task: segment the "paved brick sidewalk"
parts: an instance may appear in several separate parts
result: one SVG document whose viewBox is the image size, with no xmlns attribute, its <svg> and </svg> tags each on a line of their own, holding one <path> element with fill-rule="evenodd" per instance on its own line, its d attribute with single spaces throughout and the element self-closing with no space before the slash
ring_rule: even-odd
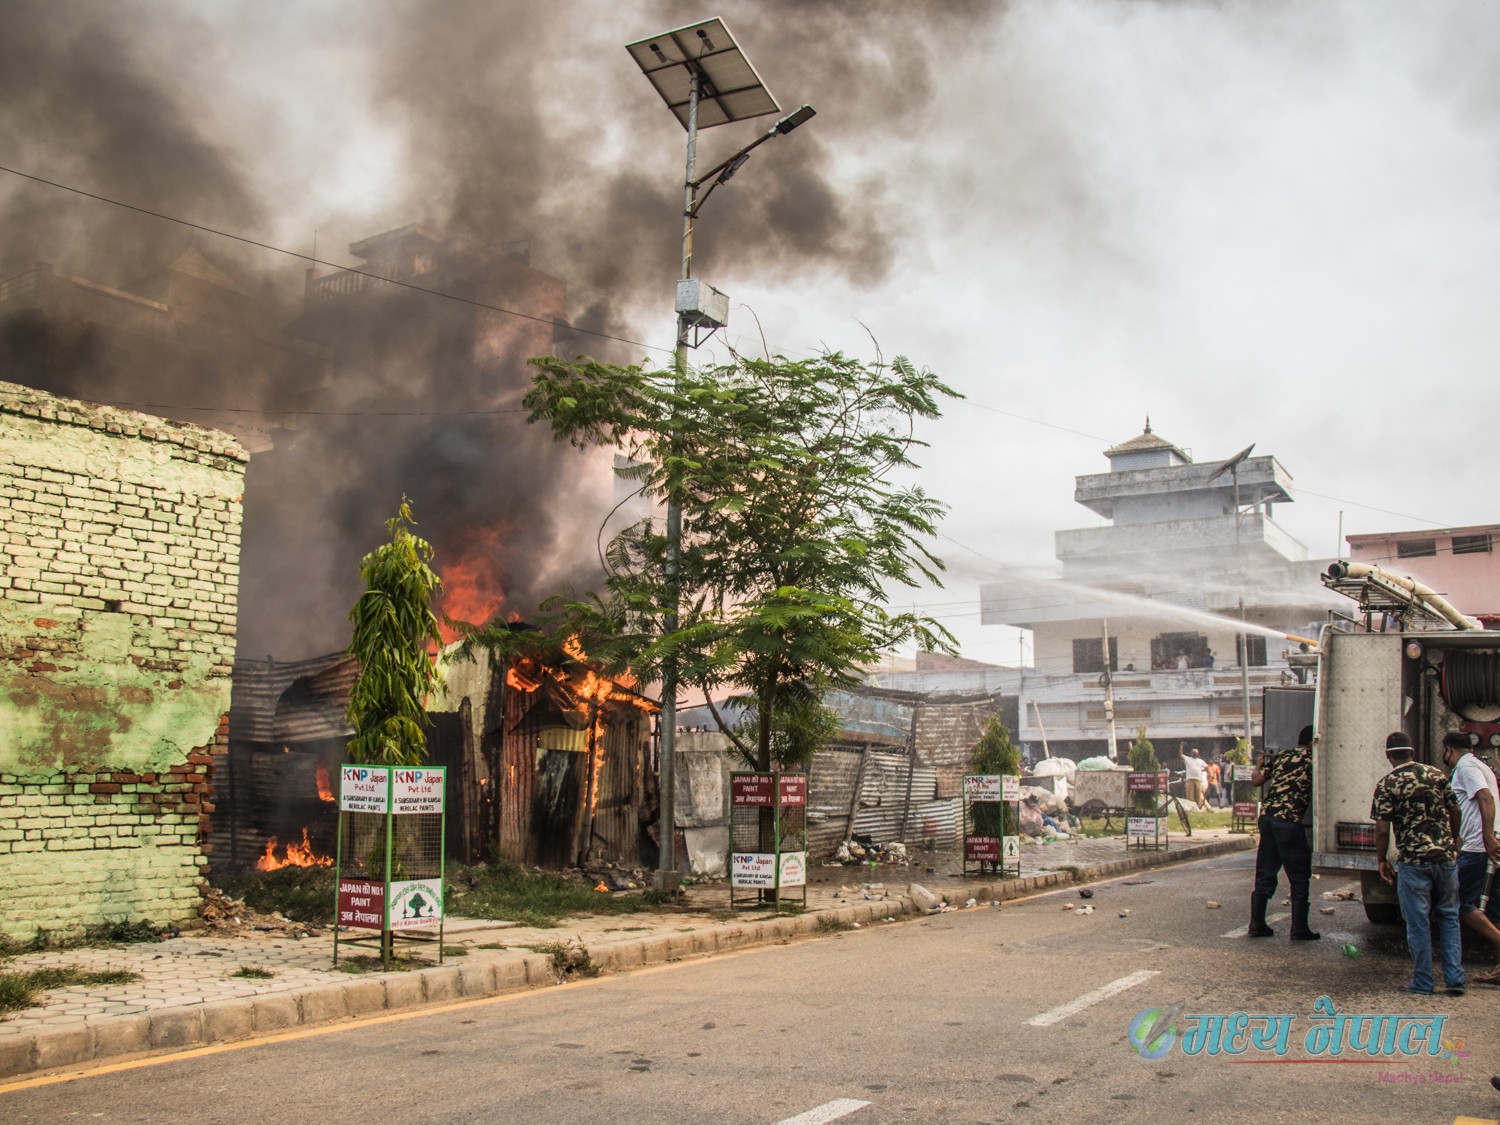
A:
<svg viewBox="0 0 1500 1125">
<path fill-rule="evenodd" d="M 180 1049 L 421 1004 L 433 1004 L 552 984 L 558 979 L 551 958 L 534 947 L 560 942 L 580 943 L 605 970 L 616 971 L 817 933 L 832 922 L 874 924 L 916 915 L 919 909 L 906 892 L 913 882 L 954 903 L 1012 899 L 1058 886 L 1112 877 L 1136 869 L 1250 848 L 1254 838 L 1218 830 L 1201 831 L 1190 839 L 1173 834 L 1167 851 L 1127 851 L 1121 838 L 1058 842 L 1024 849 L 1022 878 L 993 882 L 964 879 L 952 856 L 919 856 L 909 868 L 814 868 L 806 912 L 795 916 L 729 915 L 727 886 L 707 883 L 689 888 L 687 911 L 576 918 L 549 930 L 492 921 L 449 919 L 444 943 L 466 951 L 439 964 L 403 972 L 351 974 L 332 965 L 332 935 L 297 940 L 277 935 L 216 936 L 188 934 L 162 943 L 20 955 L 4 965 L 9 969 L 62 965 L 130 970 L 142 979 L 114 986 L 76 986 L 48 992 L 44 1004 L 0 1020 L 0 1079 L 150 1051 Z M 860 884 L 873 878 L 882 881 L 885 892 L 867 900 Z M 244 967 L 269 971 L 268 980 L 235 976 Z M 367 949 L 344 947 L 343 954 L 369 954 Z"/>
</svg>

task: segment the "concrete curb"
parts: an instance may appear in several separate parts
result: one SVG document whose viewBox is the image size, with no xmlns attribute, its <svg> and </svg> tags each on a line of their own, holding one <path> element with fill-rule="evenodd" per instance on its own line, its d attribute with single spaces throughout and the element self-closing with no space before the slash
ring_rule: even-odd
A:
<svg viewBox="0 0 1500 1125">
<path fill-rule="evenodd" d="M 179 1051 L 388 1012 L 536 989 L 559 982 L 548 955 L 530 953 L 520 957 L 458 965 L 448 964 L 397 974 L 360 978 L 296 991 L 162 1009 L 148 1014 L 115 1017 L 82 1027 L 69 1027 L 0 1041 L 0 1080 L 141 1054 Z M 710 929 L 607 943 L 588 950 L 603 971 L 613 972 L 738 950 L 893 917 L 924 917 L 908 896 L 856 902 L 789 917 L 725 922 Z M 1248 836 L 1177 846 L 1113 861 L 985 884 L 963 884 L 964 897 L 1005 902 L 1060 887 L 1112 878 L 1139 869 L 1202 859 L 1251 848 L 1255 838 Z"/>
</svg>

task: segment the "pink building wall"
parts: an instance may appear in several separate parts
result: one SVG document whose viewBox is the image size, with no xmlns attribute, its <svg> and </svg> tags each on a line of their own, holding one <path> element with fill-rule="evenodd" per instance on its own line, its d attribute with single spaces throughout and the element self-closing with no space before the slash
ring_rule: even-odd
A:
<svg viewBox="0 0 1500 1125">
<path fill-rule="evenodd" d="M 1462 612 L 1475 617 L 1500 615 L 1500 524 L 1429 530 L 1391 532 L 1347 536 L 1351 560 L 1373 564 L 1391 572 L 1412 577 L 1440 594 Z M 1410 552 L 1425 549 L 1425 541 L 1432 541 L 1433 554 L 1414 554 Z"/>
</svg>

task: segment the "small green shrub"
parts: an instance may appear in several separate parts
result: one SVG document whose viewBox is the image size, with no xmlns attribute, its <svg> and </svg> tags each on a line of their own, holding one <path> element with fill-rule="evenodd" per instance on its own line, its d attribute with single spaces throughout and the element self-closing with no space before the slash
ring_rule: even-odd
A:
<svg viewBox="0 0 1500 1125">
<path fill-rule="evenodd" d="M 590 953 L 580 940 L 575 944 L 571 938 L 569 941 L 545 943 L 531 947 L 535 951 L 550 956 L 554 973 L 560 979 L 599 977 L 602 967 L 592 960 Z"/>
<path fill-rule="evenodd" d="M 40 992 L 76 985 L 105 985 L 129 983 L 141 979 L 138 974 L 124 970 L 92 971 L 73 965 L 7 972 L 0 972 L 0 1013 L 17 1011 L 33 1006 L 38 1002 Z"/>
</svg>

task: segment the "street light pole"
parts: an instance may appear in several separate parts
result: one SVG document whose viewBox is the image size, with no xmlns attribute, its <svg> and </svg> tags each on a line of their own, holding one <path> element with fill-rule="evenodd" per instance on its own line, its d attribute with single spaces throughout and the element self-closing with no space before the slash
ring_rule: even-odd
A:
<svg viewBox="0 0 1500 1125">
<path fill-rule="evenodd" d="M 675 842 L 675 770 L 676 698 L 678 687 L 678 669 L 676 657 L 669 654 L 662 667 L 660 794 L 660 825 L 659 865 L 654 884 L 658 891 L 675 892 L 678 882 Z M 693 68 L 690 81 L 681 265 L 681 281 L 691 279 L 693 229 L 697 187 L 695 177 L 698 105 L 701 94 L 701 75 Z M 669 480 L 666 501 L 666 529 L 665 566 L 666 602 L 663 618 L 664 633 L 671 634 L 678 628 L 680 603 L 679 570 L 681 543 L 681 507 L 675 482 Z M 674 350 L 674 378 L 679 381 L 685 376 L 691 319 L 685 310 L 677 313 L 676 343 Z M 673 426 L 674 464 L 677 428 Z"/>
<path fill-rule="evenodd" d="M 687 353 L 693 328 L 717 329 L 727 321 L 727 298 L 701 282 L 696 293 L 686 283 L 692 280 L 693 230 L 697 212 L 712 190 L 732 177 L 754 148 L 773 137 L 789 133 L 815 114 L 807 104 L 777 122 L 771 130 L 731 155 L 701 178 L 696 176 L 696 148 L 699 129 L 780 112 L 780 108 L 721 20 L 711 19 L 626 45 L 629 52 L 687 130 L 681 269 L 676 303 L 677 329 L 673 360 L 674 390 L 679 390 L 687 370 Z M 679 669 L 676 654 L 669 651 L 662 660 L 659 865 L 653 882 L 659 891 L 674 892 L 679 884 L 675 843 L 675 771 Z M 666 482 L 663 631 L 666 636 L 678 630 L 680 614 L 682 516 L 675 455 Z M 674 418 L 671 428 L 674 455 L 680 431 Z M 716 180 L 699 197 L 699 189 L 709 177 Z"/>
</svg>

